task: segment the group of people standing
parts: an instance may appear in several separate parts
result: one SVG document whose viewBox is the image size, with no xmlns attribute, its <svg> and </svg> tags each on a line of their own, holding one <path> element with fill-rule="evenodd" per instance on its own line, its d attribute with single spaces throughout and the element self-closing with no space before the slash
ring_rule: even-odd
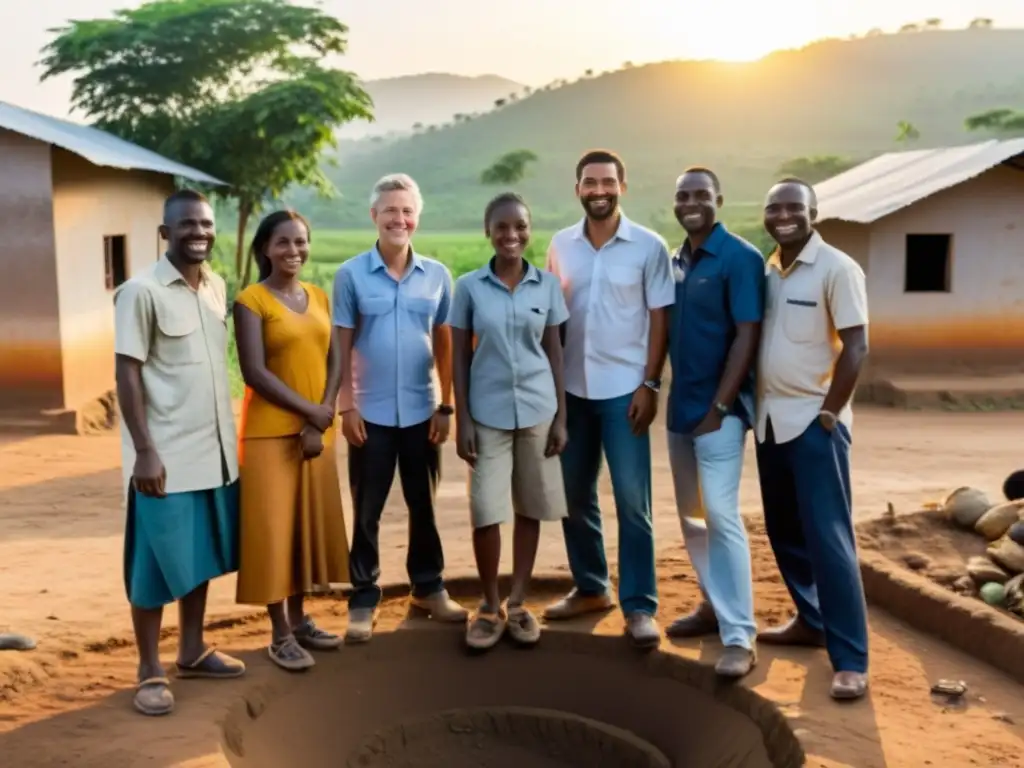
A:
<svg viewBox="0 0 1024 768">
<path fill-rule="evenodd" d="M 768 260 L 716 220 L 724 199 L 718 178 L 707 168 L 690 168 L 677 179 L 674 211 L 687 236 L 674 255 L 660 236 L 626 217 L 619 203 L 627 188 L 625 165 L 615 152 L 587 152 L 576 166 L 576 192 L 586 215 L 551 240 L 544 270 L 523 258 L 531 236 L 531 210 L 520 196 L 507 192 L 488 203 L 483 219 L 493 258 L 454 283 L 446 267 L 412 248 L 424 201 L 414 180 L 403 174 L 386 176 L 372 190 L 369 209 L 379 237 L 374 247 L 341 265 L 331 296 L 299 278 L 313 239 L 309 224 L 295 211 L 273 212 L 261 222 L 251 244 L 261 279 L 238 294 L 231 310 L 246 398 L 236 433 L 228 375 L 228 305 L 224 281 L 208 267 L 215 234 L 213 210 L 199 192 L 181 190 L 166 200 L 161 236 L 169 243 L 164 257 L 120 286 L 115 296 L 116 362 L 127 508 L 125 579 L 140 657 L 135 707 L 149 716 L 170 713 L 175 701 L 157 650 L 164 605 L 180 602 L 178 677 L 232 678 L 244 674 L 244 664 L 204 643 L 203 622 L 209 580 L 237 570 L 239 603 L 267 606 L 271 624 L 270 659 L 286 670 L 313 667 L 313 652 L 371 639 L 380 600 L 380 519 L 397 470 L 409 515 L 407 570 L 415 609 L 438 620 L 465 623 L 467 645 L 491 648 L 507 633 L 518 644 L 540 639 L 540 621 L 525 605 L 543 521 L 561 521 L 575 589 L 542 612 L 548 622 L 613 608 L 598 492 L 602 458 L 608 462 L 619 528 L 618 598 L 632 643 L 651 648 L 660 642 L 652 509 L 650 427 L 657 413 L 666 358 L 673 368 L 666 408 L 670 457 L 683 536 L 703 592 L 703 603 L 665 630 L 672 638 L 720 634 L 724 649 L 715 669 L 724 677 L 741 678 L 756 664 L 756 642 L 826 646 L 835 671 L 832 695 L 856 699 L 867 690 L 867 622 L 853 536 L 849 473 L 852 393 L 867 351 L 864 273 L 851 258 L 823 242 L 813 227 L 817 205 L 812 187 L 790 178 L 770 188 L 763 219 L 778 247 Z M 454 415 L 457 453 L 471 468 L 469 488 L 473 546 L 484 596 L 472 615 L 445 590 L 443 550 L 435 518 L 442 444 L 448 440 Z M 754 430 L 767 532 L 798 614 L 787 626 L 758 633 L 754 618 L 750 550 L 738 503 L 746 434 Z M 344 638 L 317 626 L 303 608 L 304 596 L 350 582 L 349 619 Z M 347 448 L 354 526 L 349 547 L 336 461 L 338 415 Z M 502 523 L 513 521 L 512 592 L 503 600 L 498 583 Z"/>
</svg>

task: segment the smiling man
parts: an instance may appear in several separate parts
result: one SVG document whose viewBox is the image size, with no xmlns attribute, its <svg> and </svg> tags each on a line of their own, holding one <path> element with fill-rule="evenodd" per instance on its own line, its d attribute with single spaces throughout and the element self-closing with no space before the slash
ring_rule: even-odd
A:
<svg viewBox="0 0 1024 768">
<path fill-rule="evenodd" d="M 578 224 L 556 233 L 549 247 L 547 269 L 559 277 L 570 314 L 565 326 L 564 361 L 568 439 L 562 462 L 569 517 L 562 524 L 575 590 L 544 612 L 547 619 L 563 619 L 612 608 L 598 494 L 598 481 L 603 451 L 609 466 L 619 526 L 619 596 L 629 636 L 640 647 L 653 647 L 661 641 L 655 619 L 657 596 L 651 502 L 651 465 L 649 429 L 657 411 L 660 382 L 667 351 L 667 309 L 675 300 L 669 253 L 663 238 L 626 218 L 619 207 L 619 197 L 626 192 L 625 163 L 613 152 L 595 150 L 585 154 L 576 165 L 576 193 L 586 215 Z"/>
<path fill-rule="evenodd" d="M 812 186 L 789 178 L 771 187 L 764 208 L 764 227 L 779 245 L 767 262 L 767 302 L 759 364 L 757 419 L 757 458 L 767 533 L 781 573 L 797 609 L 797 616 L 783 627 L 762 632 L 758 639 L 765 643 L 826 647 L 835 673 L 830 693 L 837 699 L 861 698 L 867 690 L 868 648 L 867 616 L 853 530 L 850 461 L 853 418 L 850 403 L 867 354 L 868 311 L 864 271 L 851 257 L 826 243 L 812 227 L 817 215 L 817 201 Z"/>
<path fill-rule="evenodd" d="M 736 678 L 748 674 L 755 662 L 755 626 L 749 545 L 738 503 L 747 431 L 754 425 L 754 392 L 753 363 L 756 356 L 763 313 L 764 259 L 755 246 L 728 231 L 716 218 L 724 200 L 717 175 L 705 167 L 688 168 L 677 180 L 673 210 L 687 237 L 673 258 L 675 297 L 669 329 L 672 380 L 668 403 L 668 445 L 680 519 L 686 545 L 707 599 L 693 613 L 672 623 L 666 634 L 686 638 L 719 632 L 725 650 L 715 666 L 719 675 Z"/>
<path fill-rule="evenodd" d="M 333 320 L 344 380 L 339 401 L 344 436 L 349 444 L 348 467 L 354 510 L 354 528 L 350 556 L 351 594 L 346 642 L 366 642 L 371 638 L 381 593 L 377 582 L 380 574 L 379 523 L 397 470 L 409 515 L 409 548 L 406 562 L 414 606 L 441 621 L 464 622 L 468 612 L 449 598 L 443 584 L 444 555 L 435 517 L 435 499 L 441 471 L 441 445 L 448 439 L 452 406 L 451 333 L 447 320 L 452 294 L 452 275 L 442 263 L 414 252 L 411 239 L 417 228 L 424 203 L 417 183 L 406 174 L 395 174 L 379 179 L 370 196 L 370 214 L 379 235 L 374 248 L 345 262 L 335 274 Z"/>
<path fill-rule="evenodd" d="M 116 385 L 121 414 L 122 457 L 127 503 L 124 574 L 140 659 L 134 706 L 145 715 L 165 715 L 175 707 L 169 681 L 160 663 L 158 647 L 164 606 L 179 600 L 180 637 L 176 677 L 231 678 L 244 674 L 245 664 L 204 645 L 203 631 L 208 581 L 238 569 L 238 468 L 235 428 L 228 375 L 225 282 L 207 266 L 215 236 L 214 214 L 207 200 L 197 192 L 183 189 L 167 199 L 160 234 L 167 243 L 167 252 L 158 261 L 121 285 L 115 294 Z"/>
</svg>

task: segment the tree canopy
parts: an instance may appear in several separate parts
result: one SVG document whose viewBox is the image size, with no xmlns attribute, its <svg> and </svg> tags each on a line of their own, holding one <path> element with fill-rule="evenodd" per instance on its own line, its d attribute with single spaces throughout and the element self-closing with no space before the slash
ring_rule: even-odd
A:
<svg viewBox="0 0 1024 768">
<path fill-rule="evenodd" d="M 1008 108 L 997 108 L 969 116 L 965 121 L 965 128 L 969 131 L 986 131 L 1002 135 L 1024 135 L 1024 112 Z"/>
<path fill-rule="evenodd" d="M 213 189 L 214 194 L 238 201 L 239 217 L 235 272 L 242 272 L 243 237 L 248 219 L 292 184 L 309 185 L 328 195 L 336 191 L 320 170 L 321 152 L 335 145 L 334 129 L 354 119 L 372 120 L 372 101 L 350 72 L 323 67 L 324 57 L 345 54 L 348 27 L 319 9 L 274 0 L 156 0 L 134 9 L 117 11 L 111 19 L 75 21 L 52 31 L 56 37 L 43 49 L 43 80 L 65 74 L 73 74 L 72 105 L 99 128 L 223 179 L 230 187 Z"/>
<path fill-rule="evenodd" d="M 530 150 L 522 149 L 505 153 L 481 173 L 481 183 L 490 185 L 503 184 L 515 184 L 524 178 L 529 164 L 538 160 L 537 155 Z"/>
<path fill-rule="evenodd" d="M 855 160 L 845 157 L 834 155 L 820 155 L 794 158 L 782 164 L 777 172 L 780 177 L 794 177 L 799 178 L 811 184 L 816 184 L 846 171 L 858 164 Z"/>
</svg>

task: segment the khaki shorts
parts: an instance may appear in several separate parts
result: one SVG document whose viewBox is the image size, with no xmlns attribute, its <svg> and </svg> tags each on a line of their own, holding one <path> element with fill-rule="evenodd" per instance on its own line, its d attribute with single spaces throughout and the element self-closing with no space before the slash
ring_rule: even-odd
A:
<svg viewBox="0 0 1024 768">
<path fill-rule="evenodd" d="M 478 528 L 509 522 L 515 514 L 539 521 L 554 521 L 567 517 L 567 508 L 559 456 L 548 457 L 544 455 L 551 421 L 533 427 L 511 430 L 499 430 L 475 423 L 477 460 L 469 479 L 469 490 L 472 526 Z"/>
</svg>

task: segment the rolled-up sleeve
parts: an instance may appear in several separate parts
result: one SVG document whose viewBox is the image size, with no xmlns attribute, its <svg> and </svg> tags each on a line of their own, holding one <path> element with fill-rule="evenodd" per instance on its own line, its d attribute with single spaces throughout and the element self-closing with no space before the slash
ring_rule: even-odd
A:
<svg viewBox="0 0 1024 768">
<path fill-rule="evenodd" d="M 557 326 L 566 322 L 569 318 L 569 313 L 563 292 L 560 284 L 557 278 L 545 276 L 545 280 L 548 285 L 550 293 L 550 299 L 547 323 L 548 326 Z"/>
<path fill-rule="evenodd" d="M 734 323 L 762 323 L 764 312 L 765 282 L 765 267 L 764 260 L 760 253 L 752 250 L 742 249 L 732 255 L 729 265 L 728 284 L 728 293 L 729 309 Z"/>
<path fill-rule="evenodd" d="M 868 307 L 865 274 L 858 264 L 851 261 L 838 265 L 830 271 L 827 288 L 828 308 L 836 330 L 868 325 Z"/>
<path fill-rule="evenodd" d="M 353 273 L 343 265 L 336 271 L 333 293 L 333 325 L 353 330 L 356 326 L 358 317 L 357 306 L 357 300 Z"/>
<path fill-rule="evenodd" d="M 452 302 L 452 276 L 450 271 L 445 265 L 439 265 L 442 271 L 441 281 L 442 285 L 440 296 L 437 309 L 435 313 L 434 324 L 437 325 L 449 324 L 449 314 Z"/>
<path fill-rule="evenodd" d="M 455 283 L 454 294 L 448 314 L 447 321 L 450 326 L 462 330 L 471 330 L 472 324 L 472 301 L 471 288 L 466 281 L 472 277 L 473 273 L 459 278 Z"/>
<path fill-rule="evenodd" d="M 120 286 L 114 295 L 115 315 L 115 354 L 120 355 L 144 362 L 148 359 L 149 355 L 153 329 L 154 306 L 152 296 L 146 287 L 140 283 L 129 281 Z"/>
<path fill-rule="evenodd" d="M 668 248 L 664 241 L 659 240 L 656 246 L 652 248 L 644 266 L 644 288 L 647 306 L 648 310 L 660 309 L 674 304 L 675 298 L 675 286 L 671 266 L 671 256 Z"/>
</svg>

